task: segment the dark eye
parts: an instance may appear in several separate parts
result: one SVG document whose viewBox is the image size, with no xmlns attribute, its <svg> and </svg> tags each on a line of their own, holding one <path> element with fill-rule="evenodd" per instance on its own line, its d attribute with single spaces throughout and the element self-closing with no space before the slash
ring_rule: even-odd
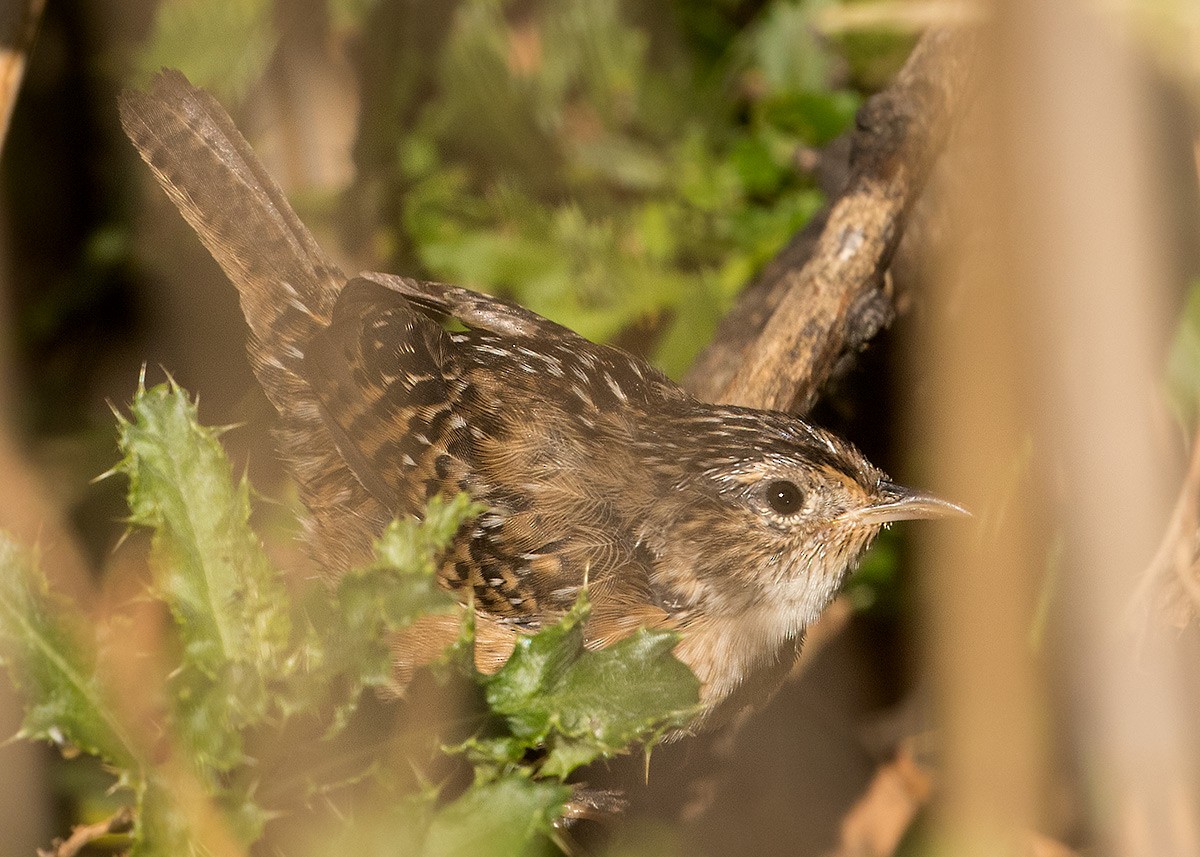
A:
<svg viewBox="0 0 1200 857">
<path fill-rule="evenodd" d="M 770 483 L 767 487 L 767 501 L 771 508 L 779 515 L 791 515 L 799 511 L 803 503 L 804 496 L 800 488 L 791 481 L 778 480 Z"/>
</svg>

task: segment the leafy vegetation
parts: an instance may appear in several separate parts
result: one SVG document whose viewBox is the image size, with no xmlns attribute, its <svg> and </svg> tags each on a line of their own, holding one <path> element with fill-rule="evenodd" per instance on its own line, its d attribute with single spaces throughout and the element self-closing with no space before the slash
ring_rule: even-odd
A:
<svg viewBox="0 0 1200 857">
<path fill-rule="evenodd" d="M 794 162 L 799 148 L 824 145 L 847 127 L 862 99 L 850 86 L 830 87 L 845 61 L 816 34 L 814 22 L 825 0 L 773 0 L 746 21 L 748 4 L 676 2 L 651 13 L 637 4 L 606 0 L 404 2 L 384 3 L 340 0 L 328 6 L 334 25 L 358 41 L 364 68 L 355 186 L 345 200 L 355 223 L 372 225 L 365 250 L 386 267 L 502 294 L 597 341 L 625 336 L 672 374 L 683 372 L 741 288 L 821 206 L 822 194 Z M 231 98 L 243 93 L 249 68 L 266 66 L 264 0 L 226 0 L 225 38 L 196 39 L 206 28 L 187 23 L 201 5 L 187 0 L 164 2 L 142 64 L 146 73 L 164 64 L 180 67 L 198 83 Z"/>
<path fill-rule="evenodd" d="M 431 505 L 422 521 L 398 521 L 382 536 L 373 565 L 349 573 L 334 587 L 290 580 L 269 558 L 250 522 L 252 494 L 246 480 L 232 480 L 216 431 L 199 426 L 188 398 L 169 385 L 140 392 L 119 427 L 131 525 L 150 534 L 153 575 L 147 599 L 168 629 L 158 649 L 136 653 L 131 687 L 125 626 L 103 629 L 49 591 L 34 554 L 6 540 L 0 543 L 0 650 L 30 703 L 22 735 L 97 757 L 107 775 L 72 760 L 88 806 L 133 805 L 138 823 L 129 840 L 135 854 L 238 853 L 299 823 L 307 833 L 283 853 L 509 854 L 554 851 L 554 823 L 573 793 L 567 779 L 583 764 L 656 739 L 686 720 L 696 696 L 695 678 L 670 656 L 671 636 L 646 631 L 600 653 L 582 648 L 586 599 L 557 625 L 525 640 L 507 666 L 491 677 L 473 670 L 469 614 L 458 642 L 413 686 L 462 703 L 426 717 L 418 700 L 380 701 L 394 688 L 388 636 L 431 611 L 463 612 L 433 582 L 444 544 L 478 510 L 464 497 Z M 737 293 L 823 202 L 813 179 L 797 166 L 797 153 L 827 142 L 847 127 L 862 97 L 850 81 L 863 64 L 819 35 L 814 22 L 830 0 L 672 0 L 652 9 L 622 0 L 327 0 L 330 30 L 360 63 L 361 118 L 356 141 L 356 182 L 340 202 L 306 199 L 306 220 L 340 209 L 363 245 L 349 249 L 383 267 L 503 294 L 596 340 L 620 340 L 676 375 L 683 371 Z M 134 64 L 142 75 L 177 66 L 232 107 L 256 89 L 285 38 L 272 0 L 163 0 Z M 89 238 L 83 273 L 112 289 L 111 270 L 137 250 L 127 223 L 113 221 Z M 30 370 L 47 408 L 69 425 L 62 393 L 77 383 L 74 371 L 45 384 L 40 365 Z M 37 334 L 64 341 L 64 308 L 47 304 Z M 96 305 L 124 305 L 97 288 Z"/>
<path fill-rule="evenodd" d="M 369 141 L 387 139 L 366 127 L 359 149 L 359 182 L 391 205 L 379 214 L 378 248 L 396 265 L 418 265 L 433 277 L 499 292 L 594 339 L 610 340 L 637 324 L 651 329 L 651 355 L 669 372 L 682 372 L 742 286 L 819 208 L 821 196 L 791 165 L 797 146 L 823 144 L 846 127 L 858 103 L 853 92 L 828 90 L 824 56 L 806 26 L 810 4 L 777 4 L 743 33 L 714 68 L 671 35 L 638 26 L 630 9 L 614 0 L 539 3 L 515 14 L 507 4 L 469 0 L 457 4 L 422 64 L 397 66 L 366 108 L 369 124 L 403 117 L 401 139 L 377 150 Z M 754 95 L 746 99 L 731 91 L 744 74 L 753 76 Z M 789 39 L 805 31 L 804 51 Z"/>
<path fill-rule="evenodd" d="M 132 855 L 234 853 L 262 839 L 277 816 L 295 825 L 300 807 L 315 799 L 344 804 L 341 824 L 330 821 L 309 840 L 312 854 L 341 853 L 347 842 L 390 841 L 390 853 L 430 855 L 533 853 L 546 847 L 573 791 L 566 778 L 581 765 L 685 725 L 698 701 L 698 680 L 671 655 L 675 636 L 646 630 L 602 652 L 585 651 L 581 626 L 590 610 L 585 595 L 561 622 L 521 641 L 506 667 L 484 676 L 473 667 L 471 616 L 435 583 L 439 556 L 462 525 L 481 510 L 465 496 L 431 502 L 422 521 L 395 521 L 378 542 L 375 563 L 349 574 L 331 587 L 317 581 L 295 592 L 269 561 L 249 523 L 249 486 L 233 480 L 216 432 L 200 426 L 186 394 L 171 384 L 138 391 L 129 418 L 119 419 L 122 459 L 115 470 L 128 476 L 131 523 L 151 531 L 152 596 L 168 607 L 173 632 L 159 657 L 170 659 L 164 707 L 135 728 L 127 713 L 138 689 L 113 687 L 83 615 L 53 597 L 31 556 L 6 539 L 0 542 L 0 651 L 29 702 L 22 735 L 96 755 L 113 774 L 113 786 L 135 808 Z M 363 703 L 392 682 L 388 637 L 432 610 L 460 612 L 463 635 L 442 657 L 437 680 L 479 687 L 482 707 L 459 714 L 468 734 L 449 751 L 470 761 L 472 784 L 458 790 L 410 782 L 425 759 L 444 759 L 436 732 L 410 744 L 411 752 L 339 758 L 336 744 Z M 260 760 L 288 753 L 298 727 L 332 748 L 321 764 L 265 771 Z M 299 804 L 275 803 L 260 795 L 289 792 L 271 777 L 303 781 Z M 355 808 L 383 806 L 364 820 Z"/>
</svg>

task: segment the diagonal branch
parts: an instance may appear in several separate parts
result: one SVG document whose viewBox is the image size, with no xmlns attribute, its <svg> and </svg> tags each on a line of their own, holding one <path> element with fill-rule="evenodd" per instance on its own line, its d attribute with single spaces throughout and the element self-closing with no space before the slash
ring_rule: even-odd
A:
<svg viewBox="0 0 1200 857">
<path fill-rule="evenodd" d="M 91 824 L 76 826 L 67 840 L 56 840 L 50 850 L 38 849 L 38 857 L 74 857 L 87 846 L 106 836 L 117 834 L 125 834 L 131 831 L 134 825 L 133 813 L 130 807 L 122 807 L 113 815 L 101 821 Z"/>
<path fill-rule="evenodd" d="M 851 141 L 850 175 L 843 193 L 816 222 L 783 251 L 721 324 L 713 344 L 702 354 L 686 379 L 686 386 L 701 398 L 750 406 L 805 412 L 814 404 L 824 384 L 848 356 L 858 352 L 893 316 L 892 300 L 885 286 L 885 274 L 904 230 L 906 219 L 943 147 L 950 124 L 967 88 L 968 40 L 957 32 L 933 31 L 922 37 L 892 85 L 871 98 L 860 112 Z"/>
<path fill-rule="evenodd" d="M 937 31 L 924 35 L 892 85 L 868 101 L 851 136 L 849 173 L 837 198 L 781 251 L 720 324 L 717 334 L 686 377 L 685 386 L 700 398 L 768 408 L 809 410 L 829 378 L 891 320 L 894 310 L 884 277 L 904 231 L 908 215 L 944 145 L 952 119 L 965 97 L 970 37 Z M 902 754 L 881 768 L 867 793 L 846 818 L 841 854 L 889 854 L 930 794 L 929 778 Z M 814 640 L 836 632 L 849 611 L 832 606 L 810 631 L 806 654 L 811 655 Z M 718 756 L 733 753 L 733 733 L 713 748 Z M 802 670 L 812 658 L 808 656 L 796 664 Z M 863 850 L 868 841 L 876 850 Z"/>
</svg>

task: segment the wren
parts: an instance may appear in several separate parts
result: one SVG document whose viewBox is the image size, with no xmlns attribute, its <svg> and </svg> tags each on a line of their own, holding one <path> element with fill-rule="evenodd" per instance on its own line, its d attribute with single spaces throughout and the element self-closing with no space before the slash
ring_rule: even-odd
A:
<svg viewBox="0 0 1200 857">
<path fill-rule="evenodd" d="M 593 608 L 586 630 L 588 646 L 604 646 L 644 626 L 677 630 L 681 639 L 674 652 L 702 680 L 702 712 L 694 726 L 710 725 L 774 690 L 793 661 L 804 636 L 883 524 L 959 513 L 955 505 L 895 485 L 847 442 L 792 415 L 700 402 L 650 365 L 616 348 L 596 344 L 523 308 L 462 288 L 373 272 L 347 278 L 322 251 L 216 99 L 167 69 L 144 91 L 126 91 L 119 102 L 123 126 L 164 189 L 237 288 L 251 336 L 248 348 L 255 373 L 280 417 L 279 444 L 309 513 L 305 526 L 315 559 L 332 575 L 369 558 L 373 541 L 393 517 L 419 514 L 432 496 L 467 491 L 489 509 L 460 532 L 440 570 L 440 583 L 477 613 L 476 663 L 495 671 L 509 655 L 518 636 L 554 621 L 572 606 L 586 581 Z M 419 621 L 395 643 L 399 681 L 457 635 L 457 619 L 442 616 Z"/>
</svg>

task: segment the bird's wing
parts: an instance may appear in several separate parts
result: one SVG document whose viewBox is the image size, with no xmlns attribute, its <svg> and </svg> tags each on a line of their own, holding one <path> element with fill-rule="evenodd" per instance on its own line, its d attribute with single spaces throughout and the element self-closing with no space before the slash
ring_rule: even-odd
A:
<svg viewBox="0 0 1200 857">
<path fill-rule="evenodd" d="M 598 640 L 622 635 L 623 621 L 651 603 L 649 580 L 654 557 L 635 545 L 630 522 L 619 519 L 618 485 L 606 490 L 612 502 L 597 503 L 596 457 L 616 455 L 604 438 L 568 431 L 551 450 L 543 439 L 553 435 L 554 410 L 533 398 L 544 393 L 537 384 L 496 386 L 495 369 L 479 364 L 472 336 L 453 336 L 414 308 L 409 297 L 372 279 L 355 278 L 342 290 L 328 328 L 314 337 L 307 350 L 303 369 L 343 456 L 362 485 L 394 514 L 416 514 L 432 495 L 467 490 L 490 509 L 459 535 L 440 573 L 446 586 L 505 627 L 529 630 L 568 611 L 586 582 L 592 590 Z M 503 361 L 503 338 L 496 335 L 487 339 L 488 358 Z"/>
<path fill-rule="evenodd" d="M 393 516 L 418 513 L 430 497 L 445 490 L 454 491 L 470 464 L 470 434 L 456 417 L 465 390 L 447 333 L 397 293 L 360 278 L 349 282 L 338 297 L 329 325 L 314 336 L 305 349 L 302 374 L 315 393 L 323 416 L 342 456 L 357 479 Z"/>
<path fill-rule="evenodd" d="M 455 318 L 469 327 L 492 332 L 504 336 L 535 339 L 545 342 L 551 340 L 576 342 L 593 345 L 573 331 L 519 306 L 495 297 L 455 286 L 380 273 L 364 273 L 359 277 L 375 283 L 404 297 L 411 302 L 434 312 Z"/>
</svg>

